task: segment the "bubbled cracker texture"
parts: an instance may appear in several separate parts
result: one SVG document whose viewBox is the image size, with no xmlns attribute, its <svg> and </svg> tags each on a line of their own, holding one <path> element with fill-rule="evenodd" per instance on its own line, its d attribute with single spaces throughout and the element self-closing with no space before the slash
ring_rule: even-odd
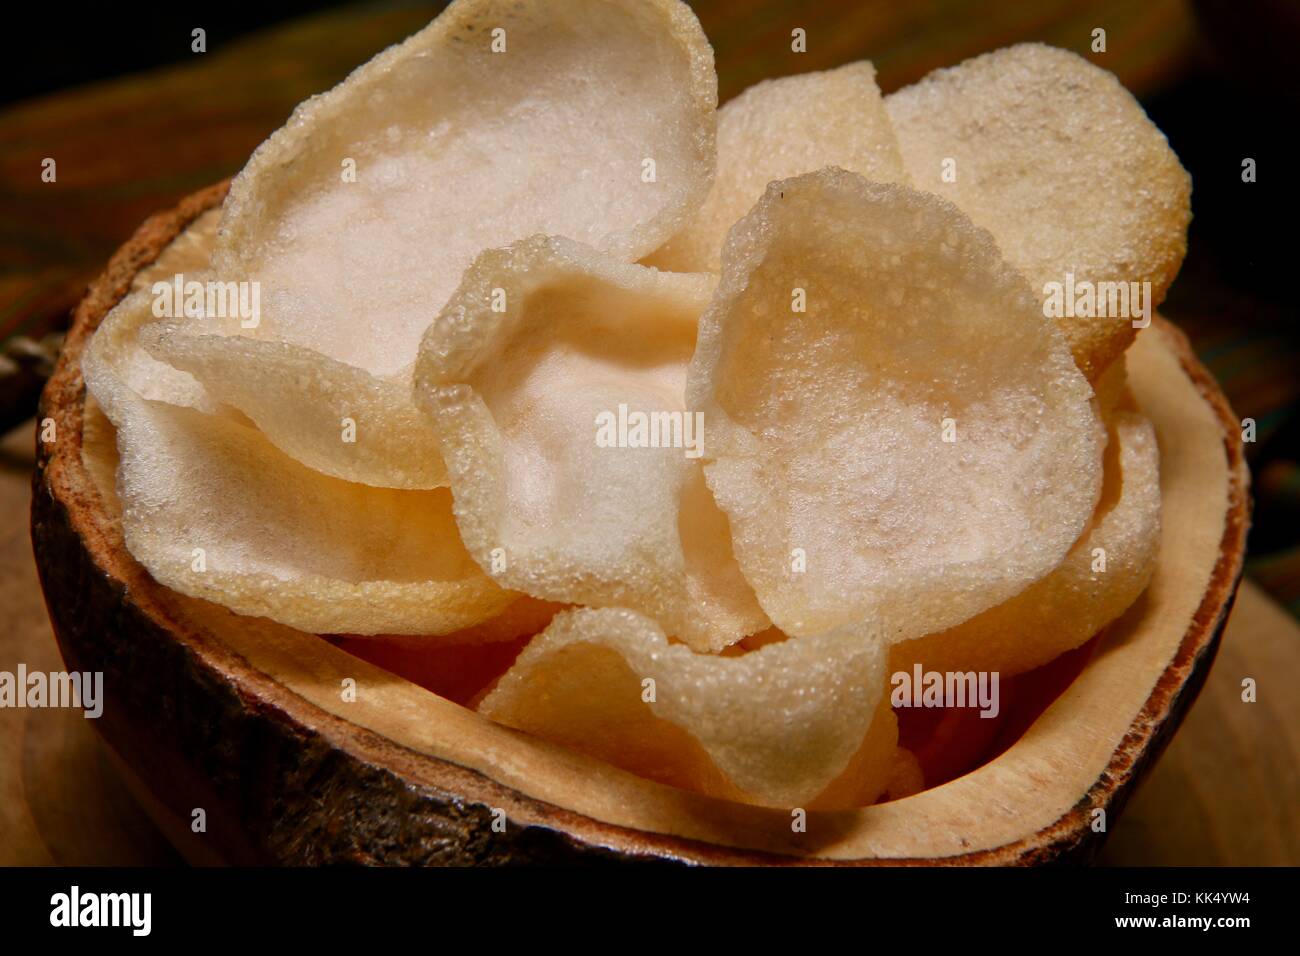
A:
<svg viewBox="0 0 1300 956">
<path fill-rule="evenodd" d="M 698 458 L 687 457 L 684 396 L 686 367 L 694 350 L 697 320 L 715 283 L 711 276 L 666 273 L 623 263 L 569 239 L 538 237 L 482 254 L 425 336 L 416 369 L 416 396 L 433 421 L 447 463 L 459 527 L 469 552 L 500 584 L 540 598 L 599 606 L 626 606 L 652 616 L 674 635 L 702 650 L 717 650 L 767 626 L 767 621 L 732 558 L 727 524 L 704 483 Z M 621 404 L 630 413 L 677 415 L 683 427 L 676 446 L 668 429 L 657 447 L 604 447 L 597 442 L 600 416 L 618 417 Z"/>
<path fill-rule="evenodd" d="M 770 806 L 810 806 L 856 759 L 854 797 L 868 803 L 884 788 L 891 774 L 897 736 L 892 714 L 880 706 L 886 682 L 884 649 L 854 629 L 774 643 L 740 656 L 704 655 L 670 642 L 653 620 L 623 609 L 585 609 L 561 613 L 531 644 L 480 705 L 480 712 L 493 719 L 598 756 L 616 764 L 678 786 Z M 645 680 L 653 681 L 653 694 L 647 694 Z"/>
<path fill-rule="evenodd" d="M 200 321 L 153 320 L 152 311 L 126 308 L 101 336 L 112 339 L 134 388 L 144 395 L 254 422 L 271 443 L 297 461 L 331 476 L 374 486 L 418 489 L 446 486 L 446 472 L 430 426 L 411 401 L 409 373 L 380 377 L 328 358 L 313 350 L 281 342 L 263 342 L 240 335 L 240 316 L 206 316 Z M 153 288 L 154 282 L 212 282 L 216 275 L 208 268 L 220 212 L 212 209 L 189 227 L 132 284 L 138 295 Z"/>
<path fill-rule="evenodd" d="M 861 174 L 870 181 L 910 182 L 870 62 L 862 61 L 832 70 L 763 81 L 728 102 L 718 111 L 717 172 L 711 192 L 689 225 L 646 260 L 650 265 L 681 272 L 719 271 L 722 246 L 728 230 L 757 202 L 770 182 L 834 165 Z"/>
<path fill-rule="evenodd" d="M 378 376 L 295 345 L 271 341 L 261 342 L 235 335 L 208 334 L 190 323 L 168 322 L 145 327 L 140 342 L 149 354 L 203 382 L 205 391 L 216 400 L 247 415 L 275 446 L 296 460 L 329 476 L 379 487 L 429 489 L 447 485 L 446 472 L 432 427 L 411 401 L 410 375 Z"/>
<path fill-rule="evenodd" d="M 384 488 L 434 488 L 447 481 L 435 441 L 410 400 L 410 372 L 420 336 L 478 252 L 536 233 L 569 235 L 631 262 L 677 231 L 707 192 L 714 164 L 716 85 L 711 49 L 689 9 L 675 0 L 540 0 L 527 4 L 490 0 L 458 0 L 425 29 L 356 70 L 339 87 L 301 103 L 287 124 L 261 145 L 231 186 L 212 260 L 218 279 L 261 283 L 261 319 L 254 329 L 215 321 L 193 338 L 161 334 L 150 343 L 155 354 L 184 368 L 257 423 L 280 449 L 327 474 Z M 345 417 L 357 423 L 352 442 L 339 440 Z M 504 51 L 492 52 L 495 30 L 503 30 Z"/>
<path fill-rule="evenodd" d="M 155 378 L 150 398 L 139 393 L 132 381 L 135 352 L 112 334 L 115 327 L 141 324 L 140 314 L 149 316 L 150 297 L 140 294 L 126 299 L 104 320 L 109 335 L 96 334 L 82 363 L 88 389 L 115 425 L 120 462 L 116 481 L 126 547 L 157 581 L 181 593 L 217 602 L 240 614 L 265 617 L 304 630 L 319 632 L 436 634 L 468 627 L 494 616 L 515 598 L 483 575 L 459 542 L 448 490 L 409 491 L 375 488 L 331 478 L 304 466 L 275 449 L 257 430 L 229 415 L 210 414 L 182 402 L 186 394 L 159 394 Z"/>
<path fill-rule="evenodd" d="M 141 331 L 155 321 L 152 308 L 155 282 L 164 282 L 170 285 L 178 278 L 183 283 L 207 278 L 211 247 L 220 217 L 220 210 L 209 210 L 195 220 L 161 252 L 156 260 L 138 272 L 122 301 L 103 318 L 91 341 L 82 365 L 88 388 L 105 408 L 122 406 L 132 392 L 144 398 L 200 409 L 206 412 L 238 416 L 237 412 L 223 408 L 193 376 L 151 356 L 138 344 Z M 104 374 L 95 374 L 102 367 Z"/>
<path fill-rule="evenodd" d="M 1151 423 L 1138 413 L 1117 409 L 1108 420 L 1111 438 L 1107 448 L 1104 491 L 1089 529 L 1051 573 L 1011 599 L 951 629 L 897 645 L 891 652 L 892 670 L 910 671 L 918 663 L 926 671 L 990 670 L 1012 675 L 1037 667 L 1082 644 L 1124 612 L 1146 588 L 1154 571 L 1160 536 L 1159 452 Z"/>
<path fill-rule="evenodd" d="M 151 356 L 140 344 L 140 332 L 155 322 L 152 310 L 153 295 L 148 289 L 140 289 L 130 293 L 104 317 L 90 343 L 83 361 L 83 371 L 89 391 L 114 420 L 129 411 L 132 394 L 141 398 L 221 414 L 223 409 L 191 375 Z"/>
<path fill-rule="evenodd" d="M 896 185 L 873 184 L 842 170 L 829 169 L 774 184 L 727 240 L 720 286 L 700 322 L 699 343 L 688 374 L 687 406 L 705 411 L 705 476 L 731 526 L 738 562 L 768 616 L 786 633 L 799 636 L 864 621 L 886 640 L 906 639 L 950 627 L 1010 597 L 1055 567 L 1085 528 L 1101 489 L 1103 435 L 1090 387 L 1074 365 L 1060 332 L 1043 318 L 1022 278 L 1003 262 L 991 237 L 946 201 Z M 806 311 L 795 311 L 796 289 L 804 291 Z"/>
<path fill-rule="evenodd" d="M 1065 283 L 1067 271 L 1090 282 L 1150 281 L 1153 307 L 1159 304 L 1182 263 L 1190 214 L 1190 178 L 1162 135 L 1116 78 L 1073 53 L 1037 44 L 1022 44 L 977 57 L 952 68 L 936 70 L 918 83 L 884 98 L 908 171 L 916 188 L 946 197 L 994 235 L 1006 258 L 1025 274 L 1037 296 L 1048 282 Z M 1134 331 L 1129 316 L 1110 318 L 1063 318 L 1059 320 L 1080 368 L 1093 380 L 1132 342 Z M 955 160 L 955 182 L 944 181 L 944 163 Z"/>
<path fill-rule="evenodd" d="M 458 0 L 428 27 L 359 68 L 339 86 L 300 105 L 286 125 L 261 146 L 231 186 L 213 262 L 220 274 L 262 279 L 267 317 L 257 337 L 291 342 L 379 375 L 397 373 L 413 360 L 420 336 L 478 252 L 538 233 L 568 235 L 630 262 L 651 251 L 676 230 L 707 192 L 714 160 L 716 85 L 711 49 L 689 9 L 673 0 L 617 4 L 604 0 Z M 505 30 L 505 52 L 492 53 L 492 30 Z M 342 163 L 355 160 L 356 182 L 343 182 Z M 642 181 L 646 158 L 655 162 L 654 182 Z"/>
</svg>

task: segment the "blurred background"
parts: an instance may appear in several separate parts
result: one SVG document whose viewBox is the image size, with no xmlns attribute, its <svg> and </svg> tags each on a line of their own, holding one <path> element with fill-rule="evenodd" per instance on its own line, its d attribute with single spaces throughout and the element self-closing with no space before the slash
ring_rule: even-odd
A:
<svg viewBox="0 0 1300 956">
<path fill-rule="evenodd" d="M 1281 728 L 1290 743 L 1270 754 L 1243 738 L 1228 709 L 1243 667 L 1268 671 L 1276 659 L 1296 673 L 1295 630 L 1285 614 L 1300 615 L 1300 345 L 1288 234 L 1297 209 L 1285 145 L 1297 116 L 1296 50 L 1300 48 L 1300 3 L 1295 0 L 908 0 L 690 0 L 715 50 L 722 101 L 761 79 L 872 59 L 887 93 L 933 70 L 1018 41 L 1037 40 L 1072 50 L 1115 73 L 1143 104 L 1194 178 L 1189 255 L 1162 311 L 1184 328 L 1241 417 L 1256 420 L 1258 440 L 1247 447 L 1257 501 L 1247 574 L 1275 600 L 1250 607 L 1251 627 L 1270 629 L 1268 650 L 1224 674 L 1223 712 L 1202 702 L 1106 851 L 1111 862 L 1299 862 L 1300 836 L 1295 832 L 1296 726 Z M 0 465 L 6 488 L 0 557 L 0 601 L 15 617 L 51 647 L 26 544 L 25 496 L 36 397 L 70 310 L 111 254 L 145 217 L 238 170 L 254 147 L 283 122 L 298 101 L 332 86 L 378 51 L 424 26 L 445 3 L 287 2 L 255 6 L 200 2 L 157 9 L 103 5 L 38 33 L 7 30 L 0 67 L 0 429 L 6 433 Z M 108 776 L 98 777 L 102 806 L 50 822 L 70 784 L 38 759 L 53 749 L 80 748 L 85 722 L 75 721 L 65 739 L 43 728 L 24 745 L 0 735 L 0 830 L 23 786 L 34 857 L 76 862 L 164 861 L 170 852 L 134 817 Z M 1239 790 L 1188 797 L 1189 782 L 1234 773 Z M 791 30 L 806 30 L 807 53 L 791 53 Z M 42 161 L 57 161 L 57 182 L 42 182 Z M 1257 182 L 1242 182 L 1245 159 L 1256 160 Z M 1090 49 L 1096 28 L 1106 30 L 1105 53 Z M 4 769 L 15 760 L 27 768 L 16 782 Z M 11 648 L 0 638 L 0 666 L 11 666 Z M 205 31 L 205 52 L 193 50 L 195 28 Z M 1228 667 L 1226 639 L 1216 676 Z"/>
</svg>

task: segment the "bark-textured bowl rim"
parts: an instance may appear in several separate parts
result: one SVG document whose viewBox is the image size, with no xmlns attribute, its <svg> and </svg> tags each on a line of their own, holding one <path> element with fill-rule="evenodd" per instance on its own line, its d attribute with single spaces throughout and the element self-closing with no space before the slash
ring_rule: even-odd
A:
<svg viewBox="0 0 1300 956">
<path fill-rule="evenodd" d="M 702 863 L 1027 864 L 1087 859 L 1104 839 L 1095 810 L 1105 810 L 1107 828 L 1169 740 L 1205 680 L 1241 573 L 1249 514 L 1248 480 L 1236 417 L 1180 332 L 1159 318 L 1129 353 L 1132 384 L 1161 441 L 1165 531 L 1156 578 L 1140 602 L 1107 635 L 1082 674 L 1008 752 L 968 775 L 913 797 L 859 810 L 808 814 L 806 833 L 793 833 L 788 812 L 743 807 L 662 786 L 497 725 L 350 656 L 320 638 L 238 617 L 160 586 L 125 551 L 118 521 L 82 452 L 86 402 L 79 360 L 90 335 L 135 279 L 199 215 L 220 205 L 228 184 L 220 182 L 145 222 L 112 259 L 79 306 L 58 366 L 44 393 L 39 418 L 55 421 L 56 441 L 38 445 L 31 532 L 48 608 L 68 667 L 104 672 L 107 706 L 96 726 L 154 816 L 192 859 L 238 862 L 501 863 L 652 859 Z M 339 676 L 354 676 L 364 689 L 355 704 L 341 702 Z M 189 825 L 194 808 L 205 809 L 207 832 L 195 835 Z"/>
</svg>

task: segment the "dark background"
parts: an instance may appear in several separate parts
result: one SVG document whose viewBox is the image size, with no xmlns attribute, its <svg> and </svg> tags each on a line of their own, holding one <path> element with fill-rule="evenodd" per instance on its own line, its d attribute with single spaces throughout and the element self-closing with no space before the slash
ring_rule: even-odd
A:
<svg viewBox="0 0 1300 956">
<path fill-rule="evenodd" d="M 1071 0 L 794 2 L 790 0 L 696 0 L 692 5 L 715 47 L 722 100 L 765 77 L 826 68 L 864 57 L 874 60 L 887 93 L 942 65 L 1021 40 L 1039 40 L 1072 49 L 1115 73 L 1142 102 L 1193 176 L 1193 213 L 1188 257 L 1162 311 L 1185 329 L 1241 416 L 1256 419 L 1259 440 L 1248 449 L 1258 499 L 1249 571 L 1284 604 L 1300 614 L 1300 347 L 1294 289 L 1295 195 L 1288 147 L 1297 118 L 1296 50 L 1300 50 L 1300 3 L 1292 0 Z M 6 30 L 0 62 L 0 342 L 38 338 L 62 326 L 89 279 L 142 219 L 192 191 L 237 171 L 252 148 L 283 121 L 297 101 L 328 88 L 377 51 L 425 25 L 444 3 L 289 2 L 270 4 L 106 5 L 81 9 L 52 8 L 39 20 Z M 808 31 L 808 54 L 791 55 L 788 34 L 797 25 Z M 59 183 L 40 183 L 40 161 L 47 156 L 58 158 Z M 1091 29 L 1107 29 L 1107 53 L 1090 52 Z M 207 30 L 207 53 L 191 53 L 192 28 Z M 1241 182 L 1244 157 L 1256 159 L 1258 182 Z M 25 405 L 8 417 L 19 421 L 31 411 Z"/>
<path fill-rule="evenodd" d="M 222 49 L 240 36 L 308 14 L 344 5 L 343 0 L 277 0 L 264 4 L 196 3 L 174 4 L 84 4 L 84 9 L 57 7 L 68 12 L 61 22 L 51 22 L 46 28 L 10 33 L 3 69 L 4 83 L 0 87 L 0 105 L 50 92 L 188 60 L 191 56 L 191 31 L 198 26 L 206 30 L 209 51 Z"/>
</svg>

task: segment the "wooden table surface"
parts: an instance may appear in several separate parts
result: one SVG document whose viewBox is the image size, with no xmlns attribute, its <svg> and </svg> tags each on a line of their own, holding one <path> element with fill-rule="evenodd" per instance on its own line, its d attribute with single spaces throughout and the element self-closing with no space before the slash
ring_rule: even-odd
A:
<svg viewBox="0 0 1300 956">
<path fill-rule="evenodd" d="M 1203 692 L 1171 746 L 1118 823 L 1099 861 L 1111 865 L 1300 865 L 1300 693 L 1300 625 L 1248 581 L 1242 587 L 1216 663 Z M 90 724 L 77 711 L 0 709 L 0 865 L 169 865 L 181 861 L 119 781 Z M 13 431 L 0 442 L 0 605 L 6 615 L 0 633 L 0 670 L 13 672 L 21 661 L 31 670 L 58 670 L 63 666 L 49 626 L 32 558 L 28 525 L 34 429 L 29 425 Z M 1259 690 L 1256 704 L 1241 701 L 1241 683 L 1253 677 Z"/>
</svg>

